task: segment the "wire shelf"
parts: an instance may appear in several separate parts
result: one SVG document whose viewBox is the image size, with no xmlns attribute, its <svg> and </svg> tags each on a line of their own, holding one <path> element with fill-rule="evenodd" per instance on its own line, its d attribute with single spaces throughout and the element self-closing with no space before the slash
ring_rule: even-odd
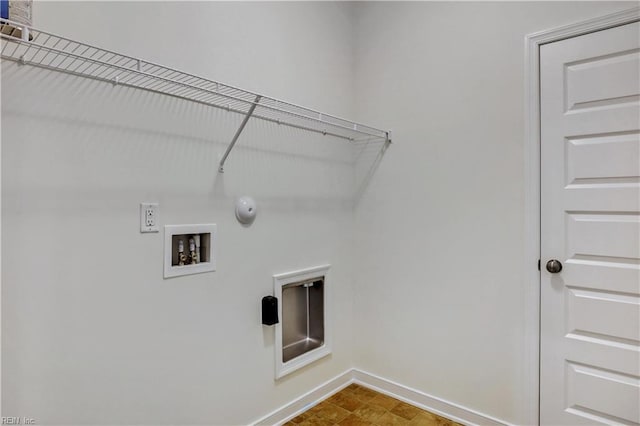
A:
<svg viewBox="0 0 640 426">
<path fill-rule="evenodd" d="M 352 141 L 364 140 L 390 143 L 389 132 L 259 94 L 153 63 L 97 47 L 4 19 L 0 19 L 1 58 L 21 63 L 115 84 L 154 92 L 223 109 L 250 117 Z M 229 151 L 242 130 L 242 125 L 230 146 Z"/>
</svg>

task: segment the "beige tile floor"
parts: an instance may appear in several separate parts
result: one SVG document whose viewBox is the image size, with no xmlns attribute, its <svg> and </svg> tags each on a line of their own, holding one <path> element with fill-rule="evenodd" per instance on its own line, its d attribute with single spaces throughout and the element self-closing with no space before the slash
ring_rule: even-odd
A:
<svg viewBox="0 0 640 426">
<path fill-rule="evenodd" d="M 356 384 L 351 384 L 346 388 L 301 414 L 285 424 L 285 426 L 363 426 L 367 425 L 380 426 L 455 426 L 459 424 L 442 417 Z"/>
</svg>

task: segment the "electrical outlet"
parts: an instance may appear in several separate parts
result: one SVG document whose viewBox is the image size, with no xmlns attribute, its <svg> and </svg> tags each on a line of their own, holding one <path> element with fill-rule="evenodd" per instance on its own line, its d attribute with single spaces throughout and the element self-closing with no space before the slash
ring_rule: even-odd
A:
<svg viewBox="0 0 640 426">
<path fill-rule="evenodd" d="M 159 232 L 158 217 L 158 203 L 140 203 L 140 232 L 142 233 Z"/>
</svg>

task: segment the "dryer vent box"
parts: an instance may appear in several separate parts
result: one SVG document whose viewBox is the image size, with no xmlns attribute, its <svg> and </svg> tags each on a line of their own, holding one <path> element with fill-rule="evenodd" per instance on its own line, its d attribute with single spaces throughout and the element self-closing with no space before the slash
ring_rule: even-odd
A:
<svg viewBox="0 0 640 426">
<path fill-rule="evenodd" d="M 282 377 L 331 353 L 330 331 L 327 320 L 328 284 L 328 274 L 329 266 L 323 266 L 274 276 L 274 292 L 279 302 L 278 309 L 280 323 L 276 325 L 276 378 Z"/>
</svg>

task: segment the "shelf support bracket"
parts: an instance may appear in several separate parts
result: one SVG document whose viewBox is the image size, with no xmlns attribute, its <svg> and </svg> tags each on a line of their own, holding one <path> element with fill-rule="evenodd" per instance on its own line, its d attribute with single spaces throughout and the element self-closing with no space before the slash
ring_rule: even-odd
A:
<svg viewBox="0 0 640 426">
<path fill-rule="evenodd" d="M 232 139 L 232 140 L 222 158 L 219 164 L 218 173 L 224 173 L 224 164 L 231 151 L 234 147 L 240 135 L 244 129 L 248 121 L 253 114 L 262 96 L 258 95 L 255 99 L 244 118 Z"/>
</svg>

